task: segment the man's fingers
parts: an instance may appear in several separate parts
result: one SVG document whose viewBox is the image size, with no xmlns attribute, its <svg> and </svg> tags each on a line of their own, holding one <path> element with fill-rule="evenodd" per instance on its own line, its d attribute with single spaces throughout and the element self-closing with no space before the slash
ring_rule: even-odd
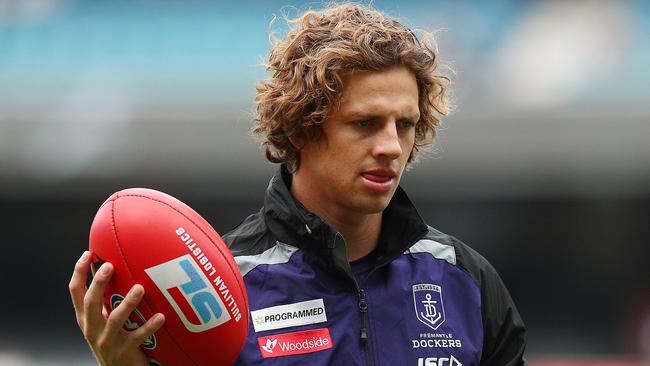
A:
<svg viewBox="0 0 650 366">
<path fill-rule="evenodd" d="M 146 323 L 128 334 L 135 345 L 139 346 L 144 343 L 146 339 L 160 329 L 163 325 L 165 321 L 165 316 L 161 313 L 157 313 L 146 322 Z"/>
<path fill-rule="evenodd" d="M 86 291 L 86 283 L 89 264 L 90 253 L 86 250 L 78 260 L 75 265 L 74 270 L 69 285 L 69 289 L 77 317 L 78 321 L 83 312 L 84 308 L 83 304 Z"/>
<path fill-rule="evenodd" d="M 93 329 L 99 329 L 103 328 L 104 318 L 102 314 L 103 300 L 107 285 L 113 272 L 113 265 L 107 262 L 102 265 L 96 273 L 84 297 L 84 313 L 85 318 L 88 323 L 86 325 Z"/>
<path fill-rule="evenodd" d="M 144 293 L 142 285 L 136 284 L 131 289 L 119 305 L 112 311 L 108 317 L 106 327 L 106 332 L 109 334 L 117 334 L 123 326 L 132 312 L 134 311 L 141 300 Z"/>
</svg>

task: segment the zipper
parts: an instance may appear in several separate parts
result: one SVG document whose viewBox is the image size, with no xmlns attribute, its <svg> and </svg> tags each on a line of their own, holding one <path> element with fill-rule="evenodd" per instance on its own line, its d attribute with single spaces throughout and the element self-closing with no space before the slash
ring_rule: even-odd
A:
<svg viewBox="0 0 650 366">
<path fill-rule="evenodd" d="M 358 306 L 360 314 L 360 343 L 362 348 L 364 348 L 367 364 L 367 365 L 372 366 L 374 365 L 374 357 L 369 337 L 368 324 L 368 307 L 365 290 L 360 287 L 354 275 L 348 261 L 344 263 L 339 263 L 344 267 L 341 267 L 353 284 L 357 291 L 358 297 Z M 335 232 L 332 238 L 326 242 L 329 258 L 332 264 L 336 267 L 336 262 L 334 259 L 334 253 L 344 249 L 345 245 L 341 247 L 337 245 L 339 238 L 345 242 L 343 237 L 339 232 Z M 346 257 L 344 253 L 338 253 L 339 261 Z"/>
<path fill-rule="evenodd" d="M 365 348 L 366 354 L 366 358 L 368 365 L 373 365 L 373 354 L 371 349 L 371 345 L 369 339 L 369 335 L 367 325 L 367 316 L 368 306 L 367 306 L 365 290 L 360 288 L 359 288 L 358 292 L 359 296 L 359 300 L 358 305 L 360 313 L 361 318 L 360 337 L 360 341 L 363 348 Z"/>
<path fill-rule="evenodd" d="M 359 302 L 358 304 L 361 315 L 361 320 L 360 339 L 362 346 L 366 346 L 368 342 L 368 336 L 366 323 L 367 311 L 367 305 L 365 297 L 365 290 L 360 288 L 359 293 Z"/>
</svg>

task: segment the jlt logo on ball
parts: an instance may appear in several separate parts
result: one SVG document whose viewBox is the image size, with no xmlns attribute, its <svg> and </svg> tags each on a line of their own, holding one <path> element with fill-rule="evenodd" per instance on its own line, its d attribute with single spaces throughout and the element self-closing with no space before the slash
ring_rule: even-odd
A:
<svg viewBox="0 0 650 366">
<path fill-rule="evenodd" d="M 153 281 L 174 309 L 188 330 L 194 332 L 202 332 L 220 325 L 231 319 L 230 315 L 216 291 L 191 255 L 188 254 L 144 270 Z"/>
</svg>

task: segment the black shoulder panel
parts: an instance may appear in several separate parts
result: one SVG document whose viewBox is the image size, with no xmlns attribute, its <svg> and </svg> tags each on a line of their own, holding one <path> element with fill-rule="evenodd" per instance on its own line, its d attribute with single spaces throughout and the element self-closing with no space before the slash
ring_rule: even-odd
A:
<svg viewBox="0 0 650 366">
<path fill-rule="evenodd" d="M 481 303 L 484 332 L 484 339 L 481 366 L 527 365 L 524 355 L 526 340 L 526 328 L 504 283 L 492 265 L 480 254 L 456 238 L 449 236 L 455 248 L 457 265 L 469 273 L 479 284 L 481 293 Z"/>
<path fill-rule="evenodd" d="M 235 257 L 245 255 L 256 255 L 261 253 L 275 245 L 275 240 L 271 238 L 271 234 L 267 228 L 263 216 L 262 209 L 260 212 L 250 215 L 235 228 L 222 237 Z"/>
</svg>

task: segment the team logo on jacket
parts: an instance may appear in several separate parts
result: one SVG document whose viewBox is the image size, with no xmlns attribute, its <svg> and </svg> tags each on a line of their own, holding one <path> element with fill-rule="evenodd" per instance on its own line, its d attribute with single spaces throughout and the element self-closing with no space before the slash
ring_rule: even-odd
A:
<svg viewBox="0 0 650 366">
<path fill-rule="evenodd" d="M 445 315 L 441 289 L 440 286 L 433 284 L 417 284 L 412 286 L 413 291 L 414 305 L 417 319 L 421 322 L 434 330 L 438 329 L 439 326 L 445 322 Z"/>
</svg>

